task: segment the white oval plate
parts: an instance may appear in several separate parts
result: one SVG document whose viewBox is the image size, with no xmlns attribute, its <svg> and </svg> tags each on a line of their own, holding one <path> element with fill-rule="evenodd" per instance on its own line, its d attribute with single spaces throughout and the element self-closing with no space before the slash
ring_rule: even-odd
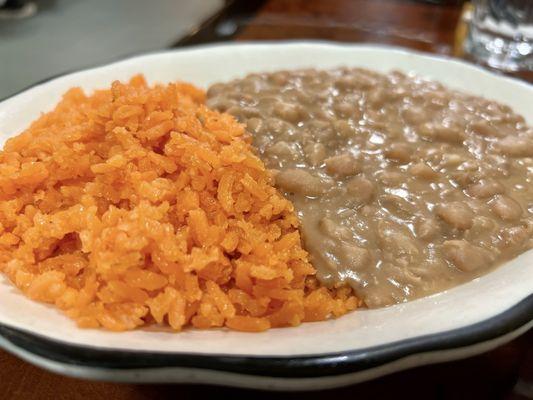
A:
<svg viewBox="0 0 533 400">
<path fill-rule="evenodd" d="M 202 331 L 190 330 L 177 334 L 143 330 L 121 333 L 78 329 L 73 322 L 51 307 L 28 300 L 2 277 L 0 281 L 0 345 L 31 362 L 63 374 L 102 380 L 146 382 L 198 382 L 271 389 L 315 389 L 351 384 L 414 366 L 465 357 L 491 349 L 515 337 L 533 325 L 533 251 L 529 251 L 485 276 L 442 293 L 408 303 L 377 310 L 360 310 L 333 321 L 304 324 L 295 328 L 275 329 L 262 333 L 250 334 L 220 330 Z M 137 73 L 143 73 L 150 83 L 184 80 L 205 88 L 212 83 L 242 77 L 248 73 L 305 67 L 324 68 L 344 65 L 364 67 L 384 72 L 396 69 L 437 80 L 451 87 L 508 104 L 532 124 L 533 120 L 533 88 L 522 82 L 493 74 L 467 63 L 386 47 L 331 44 L 319 42 L 291 42 L 282 44 L 233 44 L 209 46 L 144 55 L 108 65 L 63 76 L 31 88 L 0 103 L 0 146 L 9 137 L 18 133 L 42 112 L 51 110 L 69 87 L 80 86 L 88 91 L 109 86 L 114 79 L 125 80 Z"/>
</svg>

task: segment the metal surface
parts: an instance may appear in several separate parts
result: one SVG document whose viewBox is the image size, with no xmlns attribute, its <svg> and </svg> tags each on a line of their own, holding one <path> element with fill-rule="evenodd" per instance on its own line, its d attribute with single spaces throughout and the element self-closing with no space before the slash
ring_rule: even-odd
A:
<svg viewBox="0 0 533 400">
<path fill-rule="evenodd" d="M 205 0 L 199 1 L 177 0 L 157 0 L 153 1 L 133 0 L 94 0 L 90 1 L 76 0 L 40 0 L 37 12 L 33 17 L 25 19 L 0 19 L 0 98 L 3 98 L 36 82 L 64 72 L 107 62 L 130 54 L 168 47 L 181 38 L 187 35 L 224 6 L 224 0 Z"/>
</svg>

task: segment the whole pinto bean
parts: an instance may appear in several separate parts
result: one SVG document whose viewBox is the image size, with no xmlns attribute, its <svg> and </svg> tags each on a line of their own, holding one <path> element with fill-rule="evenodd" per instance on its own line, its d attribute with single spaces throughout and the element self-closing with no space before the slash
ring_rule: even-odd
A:
<svg viewBox="0 0 533 400">
<path fill-rule="evenodd" d="M 497 151 L 503 154 L 513 157 L 533 157 L 533 139 L 531 139 L 513 136 L 509 136 L 497 141 L 494 145 Z"/>
<path fill-rule="evenodd" d="M 339 102 L 335 102 L 333 105 L 333 109 L 335 113 L 338 117 L 345 118 L 352 118 L 359 115 L 359 108 L 354 104 L 345 101 L 341 101 Z"/>
<path fill-rule="evenodd" d="M 465 240 L 451 240 L 443 242 L 442 250 L 445 257 L 459 269 L 466 272 L 473 271 L 489 266 L 489 264 L 493 259 L 493 255 L 487 250 L 472 244 Z"/>
<path fill-rule="evenodd" d="M 302 194 L 306 196 L 317 196 L 323 193 L 327 190 L 327 185 L 317 177 L 302 169 L 297 169 L 293 168 L 291 169 L 287 169 L 276 174 L 275 179 L 276 186 L 288 192 L 293 193 Z"/>
<path fill-rule="evenodd" d="M 433 218 L 421 217 L 417 219 L 415 226 L 415 233 L 417 237 L 423 240 L 430 240 L 436 237 L 440 232 L 440 228 L 438 222 Z"/>
<path fill-rule="evenodd" d="M 355 199 L 356 202 L 362 204 L 368 204 L 374 198 L 375 194 L 375 188 L 373 183 L 369 180 L 362 176 L 359 176 L 352 178 L 347 182 L 346 187 L 347 191 L 351 198 Z"/>
<path fill-rule="evenodd" d="M 418 132 L 421 136 L 428 140 L 440 142 L 456 143 L 457 144 L 462 143 L 465 138 L 465 135 L 463 131 L 457 128 L 433 123 L 424 123 L 419 127 Z"/>
<path fill-rule="evenodd" d="M 526 227 L 522 226 L 515 226 L 507 228 L 501 230 L 500 235 L 502 244 L 506 247 L 516 247 L 520 246 L 527 241 L 530 236 Z"/>
<path fill-rule="evenodd" d="M 371 256 L 370 252 L 366 249 L 352 244 L 342 243 L 340 250 L 341 258 L 344 263 L 346 268 L 357 271 L 366 268 L 370 264 L 371 260 Z"/>
<path fill-rule="evenodd" d="M 488 122 L 484 120 L 479 120 L 481 121 L 476 121 L 471 123 L 470 126 L 473 132 L 482 136 L 491 137 L 496 137 L 501 136 L 501 132 L 495 127 Z"/>
<path fill-rule="evenodd" d="M 461 230 L 465 230 L 471 228 L 473 223 L 474 214 L 470 207 L 466 204 L 462 202 L 452 202 L 448 203 L 443 203 L 436 206 L 435 209 L 437 216 L 441 218 L 445 222 L 454 228 Z"/>
<path fill-rule="evenodd" d="M 436 179 L 439 177 L 439 173 L 432 168 L 428 164 L 420 162 L 413 165 L 409 168 L 409 172 L 414 176 L 423 180 L 431 181 Z"/>
<path fill-rule="evenodd" d="M 267 154 L 281 158 L 293 160 L 297 160 L 300 155 L 298 148 L 293 144 L 289 143 L 285 141 L 278 141 L 266 150 Z"/>
<path fill-rule="evenodd" d="M 378 243 L 382 251 L 391 252 L 398 263 L 405 265 L 414 261 L 419 256 L 420 252 L 416 241 L 411 236 L 409 231 L 396 224 L 389 221 L 382 220 L 378 222 L 377 227 Z"/>
<path fill-rule="evenodd" d="M 523 211 L 519 203 L 515 200 L 508 196 L 504 195 L 496 195 L 490 202 L 491 210 L 499 217 L 503 220 L 510 221 L 519 219 L 522 215 Z"/>
<path fill-rule="evenodd" d="M 306 159 L 309 164 L 313 166 L 317 166 L 321 165 L 326 157 L 326 150 L 325 146 L 321 143 L 310 142 L 303 148 Z"/>
<path fill-rule="evenodd" d="M 412 150 L 410 146 L 406 143 L 392 143 L 385 149 L 384 154 L 386 158 L 392 160 L 401 164 L 407 164 L 411 159 Z"/>
<path fill-rule="evenodd" d="M 325 217 L 319 221 L 319 227 L 322 232 L 327 235 L 333 238 L 340 238 L 348 241 L 351 237 L 351 231 L 347 228 L 338 223 L 334 222 L 331 218 Z"/>
<path fill-rule="evenodd" d="M 287 121 L 291 123 L 296 123 L 300 121 L 304 115 L 304 111 L 300 105 L 284 102 L 277 102 L 274 106 L 273 110 L 275 115 L 279 118 L 283 120 Z"/>
<path fill-rule="evenodd" d="M 503 193 L 505 189 L 504 189 L 503 185 L 498 182 L 494 180 L 487 179 L 483 179 L 473 184 L 466 189 L 466 193 L 471 196 L 477 198 L 488 198 L 493 196 L 496 194 Z"/>
<path fill-rule="evenodd" d="M 338 119 L 333 122 L 333 127 L 338 136 L 342 137 L 347 138 L 353 137 L 356 133 L 357 132 L 355 127 L 346 120 Z"/>
<path fill-rule="evenodd" d="M 343 154 L 334 156 L 328 158 L 324 161 L 326 166 L 326 170 L 330 175 L 341 176 L 345 176 L 356 175 L 361 171 L 361 167 L 356 157 L 348 153 Z"/>
<path fill-rule="evenodd" d="M 411 106 L 402 110 L 402 116 L 405 121 L 409 124 L 414 125 L 420 125 L 426 122 L 428 116 L 421 107 Z"/>
<path fill-rule="evenodd" d="M 408 219 L 414 216 L 418 209 L 417 205 L 399 196 L 391 194 L 384 194 L 380 196 L 379 201 L 380 205 L 386 209 L 391 213 L 396 216 L 403 219 Z"/>
</svg>

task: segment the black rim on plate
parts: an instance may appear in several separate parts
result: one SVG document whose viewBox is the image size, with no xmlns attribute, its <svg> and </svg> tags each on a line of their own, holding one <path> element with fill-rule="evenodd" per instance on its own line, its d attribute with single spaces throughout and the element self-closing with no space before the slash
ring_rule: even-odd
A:
<svg viewBox="0 0 533 400">
<path fill-rule="evenodd" d="M 500 314 L 478 323 L 449 331 L 413 338 L 369 348 L 345 352 L 306 356 L 268 357 L 214 354 L 174 353 L 106 349 L 68 344 L 6 326 L 0 324 L 0 336 L 16 348 L 24 350 L 37 357 L 68 366 L 92 369 L 127 370 L 169 368 L 175 367 L 222 371 L 254 376 L 264 376 L 284 378 L 306 378 L 332 376 L 358 372 L 389 363 L 416 354 L 461 348 L 496 339 L 519 329 L 533 320 L 533 294 L 529 296 L 511 308 Z"/>
</svg>

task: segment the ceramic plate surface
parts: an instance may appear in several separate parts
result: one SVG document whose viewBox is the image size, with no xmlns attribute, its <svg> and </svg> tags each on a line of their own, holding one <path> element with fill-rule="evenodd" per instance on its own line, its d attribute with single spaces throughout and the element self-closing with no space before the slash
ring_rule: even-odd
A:
<svg viewBox="0 0 533 400">
<path fill-rule="evenodd" d="M 482 277 L 442 293 L 407 303 L 381 309 L 356 311 L 336 320 L 304 324 L 296 328 L 274 329 L 257 335 L 221 330 L 200 331 L 190 330 L 178 334 L 145 330 L 121 333 L 78 329 L 73 322 L 51 307 L 28 300 L 0 276 L 0 346 L 36 364 L 61 373 L 95 379 L 144 382 L 198 382 L 273 389 L 315 389 L 350 384 L 414 366 L 464 357 L 486 351 L 509 340 L 533 326 L 533 250 Z M 249 73 L 308 67 L 358 66 L 385 72 L 395 69 L 440 81 L 450 87 L 505 103 L 524 116 L 529 124 L 533 124 L 533 87 L 525 83 L 493 74 L 467 63 L 386 47 L 329 44 L 320 42 L 291 42 L 279 44 L 236 44 L 209 46 L 144 55 L 108 65 L 63 76 L 31 88 L 0 103 L 0 145 L 23 129 L 42 112 L 51 110 L 69 87 L 80 86 L 87 91 L 108 86 L 115 79 L 125 80 L 135 74 L 143 73 L 150 83 L 184 80 L 205 88 L 212 83 L 242 77 Z"/>
</svg>

